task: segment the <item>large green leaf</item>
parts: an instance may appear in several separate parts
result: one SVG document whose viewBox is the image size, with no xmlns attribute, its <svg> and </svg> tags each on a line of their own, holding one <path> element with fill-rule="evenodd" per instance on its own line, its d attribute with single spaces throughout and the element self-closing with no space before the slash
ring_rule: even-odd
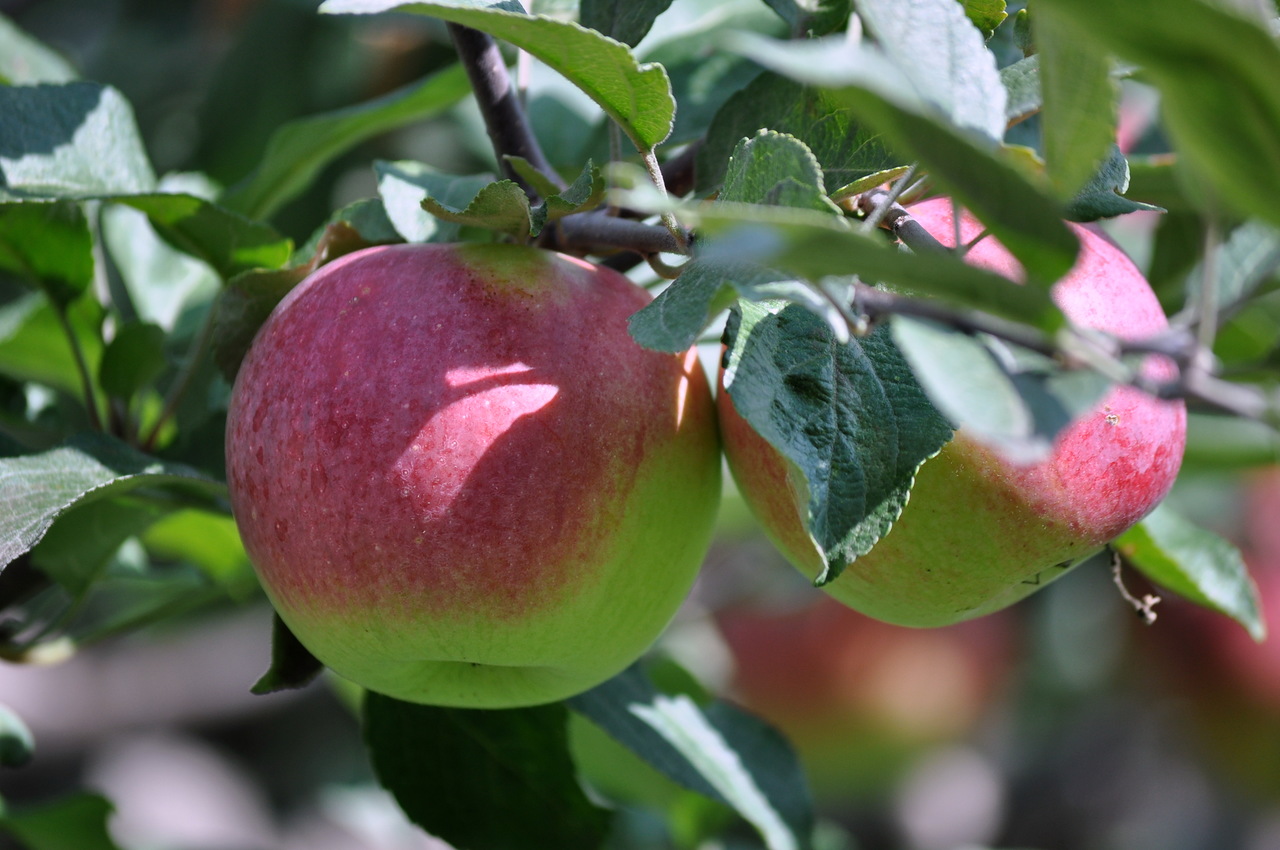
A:
<svg viewBox="0 0 1280 850">
<path fill-rule="evenodd" d="M 1260 21 L 1233 12 L 1228 5 L 1198 0 L 1054 0 L 1055 16 L 1063 26 L 1070 26 L 1077 39 L 1100 42 L 1124 58 L 1140 64 L 1143 75 L 1160 87 L 1162 116 L 1180 154 L 1213 183 L 1224 201 L 1240 211 L 1280 225 L 1280 97 L 1280 45 Z"/>
<path fill-rule="evenodd" d="M 31 198 L 69 198 L 149 192 L 155 185 L 155 176 L 148 159 L 131 108 L 123 96 L 113 88 L 90 82 L 72 82 L 60 85 L 0 86 L 0 200 Z"/>
<path fill-rule="evenodd" d="M 917 468 L 952 438 L 952 428 L 928 400 L 885 326 L 845 343 L 837 340 L 827 322 L 795 304 L 781 309 L 741 301 L 725 333 L 729 349 L 723 382 L 738 412 L 754 429 L 801 471 L 808 488 L 804 503 L 797 506 L 817 550 L 828 566 L 820 581 L 834 580 L 848 563 L 867 552 L 887 533 L 904 508 Z"/>
<path fill-rule="evenodd" d="M 463 98 L 470 91 L 465 74 L 459 66 L 452 66 L 411 85 L 365 103 L 292 121 L 282 126 L 271 136 L 258 168 L 243 181 L 228 189 L 220 200 L 224 205 L 253 218 L 267 218 L 306 188 L 328 163 L 366 139 L 440 112 Z"/>
<path fill-rule="evenodd" d="M 1078 32 L 1065 24 L 1052 2 L 1039 4 L 1032 19 L 1039 60 L 1039 73 L 1043 98 L 1041 128 L 1046 166 L 1059 197 L 1072 197 L 1098 169 L 1107 157 L 1115 139 L 1119 89 L 1111 77 L 1109 57 L 1096 41 L 1080 37 Z"/>
<path fill-rule="evenodd" d="M 170 491 L 179 496 L 186 494 L 198 502 L 209 502 L 225 496 L 225 485 L 188 468 L 166 463 L 143 454 L 106 435 L 91 432 L 75 438 L 64 446 L 38 454 L 0 459 L 0 567 L 5 566 L 38 543 L 58 517 L 68 510 L 89 500 L 119 495 L 144 487 Z"/>
<path fill-rule="evenodd" d="M 1162 504 L 1150 515 L 1115 541 L 1114 547 L 1152 581 L 1191 600 L 1230 616 L 1246 628 L 1255 639 L 1262 640 L 1266 633 L 1257 590 L 1239 551 L 1225 539 L 1195 525 Z"/>
<path fill-rule="evenodd" d="M 379 782 L 392 793 L 408 817 L 429 832 L 457 847 L 479 850 L 592 848 L 600 846 L 607 832 L 609 815 L 588 800 L 578 783 L 569 754 L 566 729 L 567 711 L 561 703 L 509 710 L 458 709 L 412 704 L 368 691 L 364 704 L 365 737 Z"/>
<path fill-rule="evenodd" d="M 769 850 L 801 850 L 812 846 L 814 820 L 804 775 L 794 752 L 777 730 L 723 701 L 701 706 L 688 696 L 662 694 L 639 668 L 634 666 L 609 681 L 567 701 L 570 707 L 593 721 L 630 750 L 679 784 L 730 806 L 757 829 Z"/>
<path fill-rule="evenodd" d="M 477 1 L 446 3 L 406 3 L 401 0 L 325 0 L 319 11 L 332 14 L 369 14 L 392 11 L 426 14 L 482 31 L 520 47 L 575 84 L 615 120 L 640 151 L 650 151 L 667 138 L 673 126 L 675 107 L 669 80 L 660 65 L 639 64 L 627 46 L 575 23 L 523 14 L 518 3 Z"/>
<path fill-rule="evenodd" d="M 1006 92 L 997 69 L 994 55 L 986 48 L 984 37 L 967 16 L 963 5 L 953 0 L 855 0 L 858 12 L 895 69 L 903 76 L 899 86 L 910 88 L 955 127 L 978 133 L 994 142 L 1002 138 L 1006 126 L 1005 113 Z"/>
<path fill-rule="evenodd" d="M 1012 165 L 997 156 L 994 144 L 952 124 L 925 96 L 902 84 L 891 59 L 870 45 L 851 45 L 839 39 L 800 43 L 784 43 L 741 34 L 732 41 L 735 46 L 766 66 L 800 81 L 827 88 L 834 102 L 848 107 L 891 140 L 895 150 L 923 163 L 936 183 L 977 216 L 1020 261 L 1030 277 L 1047 283 L 1061 278 L 1074 264 L 1079 243 L 1062 221 L 1060 206 Z"/>
<path fill-rule="evenodd" d="M 1061 313 L 1052 302 L 1047 285 L 1019 285 L 995 273 L 970 266 L 948 252 L 905 252 L 892 248 L 881 239 L 859 232 L 839 217 L 806 210 L 725 203 L 718 203 L 690 209 L 683 215 L 700 226 L 703 238 L 698 256 L 718 262 L 749 263 L 776 269 L 793 276 L 817 281 L 827 276 L 860 275 L 865 283 L 882 282 L 910 293 L 937 295 L 955 303 L 1052 330 L 1064 323 Z"/>
<path fill-rule="evenodd" d="M 88 374 L 96 374 L 103 351 L 101 328 L 103 309 L 90 293 L 78 298 L 62 311 L 55 308 L 43 293 L 32 292 L 0 306 L 0 373 L 21 381 L 32 381 L 78 396 L 83 390 L 81 371 L 69 342 L 68 332 L 74 336 Z"/>
<path fill-rule="evenodd" d="M 20 840 L 26 850 L 121 850 L 110 835 L 107 822 L 114 809 L 110 802 L 97 794 L 76 794 L 34 807 L 8 811 L 0 804 L 0 831 L 7 832 Z"/>
</svg>

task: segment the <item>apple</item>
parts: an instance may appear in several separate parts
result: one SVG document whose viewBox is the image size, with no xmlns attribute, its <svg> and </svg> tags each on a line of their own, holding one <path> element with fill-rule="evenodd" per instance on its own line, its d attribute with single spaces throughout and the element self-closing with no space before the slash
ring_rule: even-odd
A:
<svg viewBox="0 0 1280 850">
<path fill-rule="evenodd" d="M 460 707 L 511 707 L 555 701 L 590 688 L 625 668 L 661 633 L 686 595 L 709 545 L 720 493 L 720 454 L 713 401 L 696 353 L 666 354 L 643 349 L 627 335 L 627 318 L 648 302 L 647 292 L 612 270 L 523 245 L 387 245 L 355 252 L 321 268 L 287 296 L 258 333 L 235 381 L 226 432 L 228 480 L 234 515 L 261 582 L 281 617 L 306 647 L 335 672 L 375 691 L 410 701 Z"/>
<path fill-rule="evenodd" d="M 986 614 L 1025 597 L 1099 549 L 1148 513 L 1168 492 L 1178 472 L 1185 443 L 1185 405 L 1180 401 L 1161 401 L 1130 387 L 1117 386 L 1060 434 L 1046 459 L 1020 466 L 962 431 L 920 468 L 908 504 L 891 530 L 869 553 L 852 561 L 838 578 L 823 588 L 838 600 L 873 617 L 906 626 L 939 626 Z M 1090 228 L 1072 224 L 1082 246 L 1076 265 L 1053 289 L 1054 300 L 1072 322 L 1132 339 L 1164 331 L 1168 323 L 1152 290 L 1129 258 L 1111 241 Z M 718 407 L 725 452 L 737 486 L 774 543 L 801 571 L 815 578 L 824 567 L 805 528 L 803 488 L 795 484 L 799 472 L 741 418 L 727 392 L 720 392 Z M 1019 280 L 1022 270 L 1010 253 L 990 236 L 977 243 L 966 255 L 966 261 Z M 939 197 L 909 208 L 917 220 L 944 244 L 953 245 L 952 204 Z M 1171 377 L 1174 365 L 1153 357 L 1142 366 L 1152 378 Z M 965 213 L 960 238 L 969 242 L 981 232 L 981 224 Z"/>
<path fill-rule="evenodd" d="M 818 593 L 803 604 L 780 607 L 761 600 L 735 604 L 716 613 L 716 621 L 733 661 L 730 691 L 734 699 L 777 726 L 796 747 L 815 793 L 822 801 L 851 800 L 880 792 L 926 751 L 967 737 L 988 713 L 1013 670 L 1011 618 L 999 615 L 938 629 L 922 630 L 888 624 L 866 616 Z"/>
</svg>

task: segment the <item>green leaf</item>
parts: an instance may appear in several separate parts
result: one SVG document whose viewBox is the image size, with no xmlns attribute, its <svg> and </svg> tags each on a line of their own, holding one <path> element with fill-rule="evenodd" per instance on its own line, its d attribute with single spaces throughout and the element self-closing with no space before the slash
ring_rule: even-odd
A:
<svg viewBox="0 0 1280 850">
<path fill-rule="evenodd" d="M 233 592 L 245 587 L 257 588 L 257 582 L 233 518 L 225 513 L 188 508 L 172 511 L 152 524 L 141 533 L 140 538 L 147 550 L 154 558 L 191 564 L 223 588 Z"/>
<path fill-rule="evenodd" d="M 164 506 L 126 498 L 90 500 L 61 514 L 32 551 L 33 564 L 68 591 L 76 599 L 82 597 L 99 577 L 102 570 L 125 542 L 146 528 L 165 512 Z"/>
<path fill-rule="evenodd" d="M 187 194 L 167 193 L 115 197 L 108 199 L 145 213 L 158 234 L 173 247 L 208 264 L 224 279 L 257 268 L 279 268 L 287 263 L 292 252 L 292 243 L 269 226 L 253 220 L 199 197 Z"/>
<path fill-rule="evenodd" d="M 1081 189 L 1107 158 L 1114 144 L 1120 88 L 1111 77 L 1109 57 L 1096 41 L 1079 37 L 1079 33 L 1064 23 L 1052 3 L 1038 5 L 1033 21 L 1043 99 L 1041 127 L 1045 160 L 1049 176 L 1059 197 L 1071 197 Z"/>
<path fill-rule="evenodd" d="M 575 23 L 521 14 L 518 4 L 478 1 L 447 3 L 405 3 L 400 0 L 326 0 L 319 9 L 324 14 L 372 14 L 394 10 L 428 15 L 473 28 L 508 42 L 537 58 L 577 86 L 617 122 L 641 152 L 650 151 L 668 137 L 673 125 L 675 106 L 666 72 L 658 65 L 639 64 L 627 46 Z"/>
<path fill-rule="evenodd" d="M 1165 212 L 1162 208 L 1126 198 L 1124 194 L 1129 189 L 1130 177 L 1128 162 L 1118 146 L 1112 145 L 1108 156 L 1099 169 L 1077 194 L 1067 206 L 1064 215 L 1068 220 L 1084 222 L 1141 211 Z"/>
<path fill-rule="evenodd" d="M 830 327 L 811 312 L 793 304 L 775 312 L 763 305 L 740 302 L 725 335 L 730 348 L 723 382 L 739 414 L 802 473 L 808 489 L 799 508 L 817 550 L 828 566 L 819 583 L 835 579 L 844 566 L 870 550 L 888 531 L 906 503 L 917 468 L 950 440 L 953 431 L 920 388 L 908 363 L 894 345 L 886 326 L 843 344 L 836 339 Z"/>
<path fill-rule="evenodd" d="M 1005 0 L 960 0 L 967 16 L 971 21 L 981 32 L 985 40 L 989 40 L 993 35 L 996 28 L 1008 17 Z"/>
<path fill-rule="evenodd" d="M 767 66 L 802 81 L 826 87 L 834 102 L 847 106 L 890 139 L 900 154 L 907 154 L 925 165 L 936 183 L 974 213 L 1019 260 L 1031 278 L 1050 283 L 1065 275 L 1074 264 L 1079 242 L 1061 220 L 1059 206 L 1013 166 L 995 156 L 991 145 L 976 141 L 974 136 L 934 117 L 933 107 L 900 83 L 889 59 L 871 46 L 854 47 L 842 41 L 784 43 L 739 34 L 733 44 Z"/>
<path fill-rule="evenodd" d="M 399 234 L 408 242 L 449 242 L 458 240 L 462 225 L 431 216 L 423 207 L 423 201 L 430 197 L 451 208 L 464 208 L 486 186 L 493 182 L 493 177 L 485 175 L 460 177 L 444 174 L 424 164 L 410 161 L 389 162 L 379 160 L 373 165 L 378 181 L 378 188 L 388 217 Z"/>
<path fill-rule="evenodd" d="M 393 794 L 407 816 L 425 830 L 455 846 L 476 850 L 509 850 L 513 848 L 598 848 L 608 831 L 609 815 L 590 802 L 578 784 L 568 750 L 566 729 L 567 711 L 561 703 L 502 711 L 446 708 L 412 704 L 368 691 L 364 704 L 365 738 L 379 782 Z"/>
<path fill-rule="evenodd" d="M 858 0 L 857 7 L 864 24 L 870 29 L 891 65 L 902 77 L 902 83 L 911 88 L 954 127 L 980 134 L 993 142 L 1002 139 L 1006 125 L 1005 110 L 1006 92 L 997 69 L 994 55 L 986 48 L 983 36 L 967 16 L 964 6 L 952 0 Z"/>
<path fill-rule="evenodd" d="M 1216 269 L 1217 300 L 1220 307 L 1231 307 L 1239 304 L 1251 295 L 1280 268 L 1280 232 L 1259 222 L 1247 222 L 1232 232 L 1218 251 Z M 1203 271 L 1198 268 L 1188 279 L 1189 299 L 1198 300 L 1203 278 Z"/>
<path fill-rule="evenodd" d="M 569 215 L 594 209 L 602 204 L 607 194 L 607 187 L 600 168 L 588 160 L 578 178 L 564 190 L 544 193 L 545 200 L 532 211 L 532 235 L 536 235 L 548 224 L 559 220 Z"/>
<path fill-rule="evenodd" d="M 272 645 L 272 658 L 270 668 L 250 689 L 256 695 L 264 695 L 280 691 L 302 688 L 309 684 L 324 671 L 324 666 L 296 637 L 277 613 L 273 618 Z"/>
<path fill-rule="evenodd" d="M 671 5 L 672 0 L 583 0 L 580 4 L 579 20 L 582 25 L 633 47 L 637 45 L 649 31 L 657 17 Z"/>
<path fill-rule="evenodd" d="M 281 300 L 311 272 L 312 266 L 306 265 L 281 270 L 249 272 L 231 281 L 219 295 L 215 306 L 213 356 L 215 363 L 229 382 L 233 382 L 240 365 L 258 330 Z"/>
<path fill-rule="evenodd" d="M 1220 192 L 1222 199 L 1241 212 L 1280 225 L 1280 131 L 1280 43 L 1257 21 L 1235 13 L 1226 6 L 1200 0 L 1065 0 L 1053 4 L 1063 26 L 1070 26 L 1078 39 L 1096 41 L 1141 66 L 1143 75 L 1160 88 L 1162 117 L 1179 153 Z"/>
<path fill-rule="evenodd" d="M 700 192 L 710 191 L 722 183 L 729 159 L 743 138 L 755 137 L 762 128 L 792 136 L 804 143 L 821 164 L 824 185 L 841 186 L 902 163 L 890 154 L 880 140 L 864 126 L 860 126 L 850 110 L 819 88 L 807 86 L 772 72 L 761 74 L 740 91 L 728 98 L 707 129 L 705 142 L 697 154 L 697 187 Z"/>
<path fill-rule="evenodd" d="M 1064 318 L 1051 300 L 1047 286 L 1020 285 L 992 272 L 970 266 L 949 252 L 905 252 L 894 249 L 879 238 L 856 230 L 840 217 L 803 210 L 761 206 L 720 203 L 691 209 L 683 215 L 700 226 L 703 237 L 698 256 L 712 261 L 766 266 L 793 276 L 816 281 L 828 276 L 860 275 L 865 282 L 882 282 L 909 292 L 937 295 L 954 302 L 1050 330 L 1060 327 Z"/>
<path fill-rule="evenodd" d="M 294 252 L 294 263 L 300 265 L 312 264 L 318 255 L 322 261 L 329 261 L 346 253 L 375 245 L 396 243 L 404 241 L 403 237 L 397 232 L 380 198 L 368 198 L 353 202 L 333 212 L 323 226 L 316 229 L 308 240 Z"/>
<path fill-rule="evenodd" d="M 93 244 L 86 219 L 78 204 L 70 202 L 46 203 L 0 203 L 0 270 L 8 271 L 46 292 L 55 303 L 65 306 L 86 290 L 92 281 L 94 271 Z"/>
<path fill-rule="evenodd" d="M 225 497 L 225 485 L 186 467 L 166 463 L 143 454 L 104 434 L 90 433 L 75 438 L 63 446 L 43 453 L 0 459 L 0 569 L 36 545 L 60 516 L 72 508 L 92 500 L 116 496 L 145 487 L 194 496 L 199 502 Z"/>
<path fill-rule="evenodd" d="M 890 322 L 893 337 L 929 398 L 952 425 L 978 440 L 998 448 L 1006 456 L 1021 462 L 1041 461 L 1052 448 L 1054 437 L 1104 395 L 1112 383 L 1089 370 L 1061 371 L 1049 360 L 1027 352 L 1016 353 L 1013 347 L 998 341 L 979 339 L 930 322 L 897 315 Z"/>
<path fill-rule="evenodd" d="M 730 159 L 719 198 L 727 202 L 750 203 L 811 209 L 838 215 L 840 209 L 827 197 L 821 168 L 816 158 L 806 145 L 794 137 L 769 131 L 762 131 L 757 135 L 740 141 Z"/>
<path fill-rule="evenodd" d="M 778 293 L 765 291 L 768 285 L 785 280 L 785 275 L 760 266 L 694 259 L 684 265 L 678 278 L 648 305 L 632 315 L 629 321 L 629 333 L 642 346 L 660 351 L 679 352 L 688 349 L 717 315 L 730 306 L 737 297 L 757 300 L 767 297 L 778 297 Z"/>
<path fill-rule="evenodd" d="M 423 80 L 361 104 L 292 121 L 280 127 L 271 137 L 258 167 L 244 180 L 228 189 L 221 199 L 222 205 L 256 219 L 268 218 L 309 186 L 325 166 L 366 139 L 442 112 L 470 92 L 469 84 L 462 68 L 455 65 L 429 76 Z"/>
<path fill-rule="evenodd" d="M 28 198 L 74 198 L 112 194 L 130 194 L 150 191 L 156 182 L 130 107 L 122 95 L 113 88 L 90 82 L 72 82 L 64 84 L 0 87 L 0 201 Z"/>
<path fill-rule="evenodd" d="M 1001 80 L 1007 92 L 1007 98 L 1005 112 L 1008 124 L 1016 123 L 1036 113 L 1041 109 L 1043 101 L 1041 88 L 1038 56 L 1032 55 L 1000 69 Z"/>
<path fill-rule="evenodd" d="M 30 762 L 33 755 L 35 743 L 31 731 L 18 715 L 5 705 L 0 703 L 0 767 L 9 768 L 20 767 Z M 0 808 L 0 818 L 4 813 Z"/>
<path fill-rule="evenodd" d="M 78 794 L 38 806 L 12 811 L 0 810 L 0 831 L 6 832 L 20 840 L 26 850 L 121 850 L 110 836 L 107 822 L 113 811 L 112 805 L 103 797 L 93 794 Z"/>
<path fill-rule="evenodd" d="M 462 209 L 449 206 L 428 195 L 422 202 L 423 209 L 436 218 L 462 226 L 483 227 L 507 234 L 521 240 L 526 240 L 534 234 L 533 214 L 528 197 L 518 183 L 510 180 L 502 180 L 485 185 Z"/>
<path fill-rule="evenodd" d="M 1195 525 L 1162 504 L 1137 525 L 1119 537 L 1113 545 L 1126 559 L 1155 583 L 1202 605 L 1227 615 L 1243 625 L 1255 639 L 1261 641 L 1266 635 L 1257 590 L 1239 551 L 1224 539 Z"/>
<path fill-rule="evenodd" d="M 95 373 L 102 354 L 101 324 L 104 309 L 89 293 L 66 306 L 65 323 L 43 293 L 29 293 L 19 298 L 0 305 L 0 373 L 22 381 L 33 381 L 76 396 L 82 392 L 81 375 L 67 337 L 67 327 L 77 340 L 90 375 Z"/>
<path fill-rule="evenodd" d="M 668 73 L 678 108 L 672 133 L 665 143 L 668 147 L 702 139 L 712 120 L 727 100 L 760 74 L 760 67 L 745 57 L 722 51 L 707 52 L 708 41 L 724 23 L 724 18 L 712 15 L 703 18 L 704 27 L 662 42 L 644 56 L 646 61 L 661 64 Z M 734 15 L 734 25 L 749 26 L 742 19 L 745 15 L 740 11 Z M 731 139 L 726 152 L 733 148 Z"/>
<path fill-rule="evenodd" d="M 593 721 L 621 743 L 677 783 L 732 807 L 758 830 L 769 850 L 801 850 L 812 847 L 813 815 L 804 774 L 794 752 L 784 738 L 770 726 L 725 702 L 715 702 L 703 708 L 686 695 L 670 696 L 659 691 L 638 667 L 634 666 L 609 681 L 568 701 L 569 707 Z"/>
<path fill-rule="evenodd" d="M 113 397 L 127 400 L 162 374 L 166 368 L 165 351 L 165 334 L 162 328 L 154 324 L 138 322 L 130 322 L 122 325 L 105 348 L 99 368 L 99 382 L 103 390 Z"/>
<path fill-rule="evenodd" d="M 75 69 L 61 56 L 53 50 L 37 41 L 18 28 L 9 18 L 0 14 L 0 83 L 11 85 L 30 85 L 40 83 L 62 83 L 74 80 L 77 76 Z"/>
</svg>

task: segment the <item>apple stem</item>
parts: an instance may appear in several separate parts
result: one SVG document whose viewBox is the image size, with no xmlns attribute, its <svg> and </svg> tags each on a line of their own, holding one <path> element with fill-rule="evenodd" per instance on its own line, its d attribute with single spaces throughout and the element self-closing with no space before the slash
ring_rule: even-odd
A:
<svg viewBox="0 0 1280 850">
<path fill-rule="evenodd" d="M 1160 596 L 1153 594 L 1146 594 L 1140 599 L 1134 596 L 1125 586 L 1122 575 L 1122 560 L 1118 551 L 1112 550 L 1112 573 L 1113 581 L 1124 600 L 1132 606 L 1140 619 L 1147 625 L 1152 625 L 1158 617 L 1153 607 L 1162 601 Z"/>
<path fill-rule="evenodd" d="M 496 41 L 489 35 L 465 26 L 449 23 L 448 28 L 459 57 L 468 75 L 498 162 L 504 176 L 517 182 L 532 199 L 538 199 L 537 191 L 521 179 L 506 159 L 507 155 L 521 157 L 561 189 L 567 185 L 550 164 L 533 133 Z"/>
</svg>

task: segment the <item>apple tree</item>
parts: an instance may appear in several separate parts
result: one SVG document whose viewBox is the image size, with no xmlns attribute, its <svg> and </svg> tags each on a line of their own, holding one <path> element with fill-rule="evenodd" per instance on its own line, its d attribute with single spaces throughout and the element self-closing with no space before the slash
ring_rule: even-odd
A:
<svg viewBox="0 0 1280 850">
<path fill-rule="evenodd" d="M 259 694 L 308 686 L 319 674 L 357 692 L 370 765 L 410 821 L 458 848 L 597 847 L 618 839 L 629 800 L 594 781 L 569 733 L 587 727 L 617 755 L 677 789 L 657 804 L 666 839 L 681 847 L 729 835 L 777 850 L 821 844 L 801 759 L 779 731 L 683 668 L 662 635 L 705 561 L 722 485 L 813 588 L 875 619 L 925 628 L 978 618 L 1011 606 L 1074 569 L 1104 571 L 1142 620 L 1156 621 L 1162 594 L 1186 598 L 1260 641 L 1266 631 L 1257 591 L 1238 549 L 1163 502 L 1184 463 L 1239 468 L 1277 459 L 1280 223 L 1280 23 L 1274 3 L 1218 0 L 891 0 L 584 0 L 574 2 L 326 0 L 305 11 L 314 20 L 429 33 L 437 52 L 425 77 L 307 114 L 270 115 L 246 160 L 214 125 L 199 142 L 224 173 L 159 172 L 129 98 L 0 17 L 0 658 L 11 664 L 55 664 L 94 644 L 267 595 L 278 611 Z M 105 829 L 109 800 L 76 794 L 42 808 L 0 808 L 0 829 L 33 848 L 116 846 Z M 435 120 L 471 142 L 471 157 L 372 158 L 361 165 L 363 195 L 332 204 L 332 167 L 389 134 Z M 0 693 L 0 763 L 21 765 L 37 743 Z"/>
</svg>

